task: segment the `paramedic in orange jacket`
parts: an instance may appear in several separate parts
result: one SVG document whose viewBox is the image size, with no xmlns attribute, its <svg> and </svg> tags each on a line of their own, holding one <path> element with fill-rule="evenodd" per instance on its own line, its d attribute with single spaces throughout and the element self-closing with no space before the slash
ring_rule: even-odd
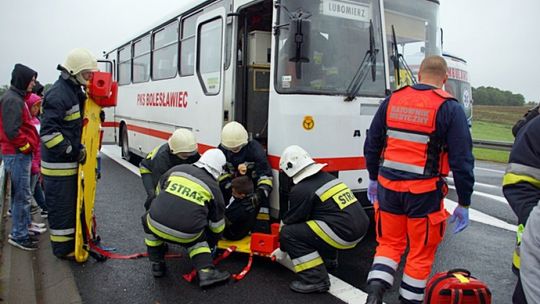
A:
<svg viewBox="0 0 540 304">
<path fill-rule="evenodd" d="M 397 90 L 382 103 L 370 126 L 364 148 L 370 180 L 368 195 L 375 208 L 377 248 L 373 264 L 367 279 L 368 303 L 381 303 L 384 291 L 392 286 L 396 270 L 407 245 L 407 238 L 410 247 L 399 292 L 401 303 L 422 303 L 426 284 L 435 256 L 436 250 L 444 235 L 448 214 L 442 203 L 448 189 L 444 178 L 452 169 L 459 203 L 452 216 L 451 223 L 458 219 L 453 233 L 461 232 L 468 224 L 468 211 L 474 186 L 472 142 L 465 114 L 455 98 L 448 93 L 440 89 L 447 80 L 447 64 L 441 56 L 429 56 L 423 60 L 419 73 L 419 84 Z"/>
</svg>

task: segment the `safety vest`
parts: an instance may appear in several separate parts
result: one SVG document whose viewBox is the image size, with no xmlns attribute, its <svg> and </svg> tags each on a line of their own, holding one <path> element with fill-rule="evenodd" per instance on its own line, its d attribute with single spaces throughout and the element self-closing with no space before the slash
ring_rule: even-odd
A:
<svg viewBox="0 0 540 304">
<path fill-rule="evenodd" d="M 430 177 L 448 176 L 449 169 L 446 148 L 441 139 L 436 136 L 436 119 L 438 111 L 443 103 L 448 99 L 453 98 L 450 94 L 440 89 L 428 90 L 417 90 L 407 86 L 395 92 L 390 98 L 388 105 L 386 119 L 386 139 L 385 146 L 382 156 L 382 167 L 412 173 L 418 175 L 418 179 Z"/>
</svg>

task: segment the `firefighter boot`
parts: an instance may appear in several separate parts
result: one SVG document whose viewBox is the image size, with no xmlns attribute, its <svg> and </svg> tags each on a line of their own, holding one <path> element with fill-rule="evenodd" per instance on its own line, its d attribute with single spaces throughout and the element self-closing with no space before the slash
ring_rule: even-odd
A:
<svg viewBox="0 0 540 304">
<path fill-rule="evenodd" d="M 376 280 L 369 282 L 369 283 L 367 287 L 368 297 L 366 303 L 367 304 L 382 304 L 383 298 L 383 296 L 386 290 L 386 286 L 384 283 L 377 280 Z"/>
<path fill-rule="evenodd" d="M 289 286 L 291 290 L 292 290 L 299 293 L 323 293 L 328 291 L 330 286 L 330 283 L 328 279 L 319 283 L 311 284 L 310 283 L 306 283 L 300 280 L 296 280 L 292 282 Z"/>
<path fill-rule="evenodd" d="M 201 288 L 209 286 L 218 283 L 228 280 L 230 276 L 230 273 L 226 271 L 221 271 L 217 269 L 213 268 L 205 268 L 198 271 L 199 285 Z"/>
<path fill-rule="evenodd" d="M 152 262 L 152 272 L 153 276 L 157 278 L 162 277 L 165 275 L 166 271 L 166 265 L 164 261 L 160 261 L 162 262 Z"/>
<path fill-rule="evenodd" d="M 296 292 L 301 293 L 320 293 L 327 292 L 330 287 L 330 283 L 328 274 L 324 265 L 320 265 L 297 273 L 300 279 L 294 281 L 289 285 L 290 289 Z"/>
</svg>

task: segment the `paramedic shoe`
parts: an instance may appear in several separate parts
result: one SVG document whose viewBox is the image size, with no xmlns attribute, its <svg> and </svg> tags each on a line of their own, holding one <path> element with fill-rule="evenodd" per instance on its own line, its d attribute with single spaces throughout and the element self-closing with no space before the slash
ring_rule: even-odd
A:
<svg viewBox="0 0 540 304">
<path fill-rule="evenodd" d="M 383 282 L 377 281 L 372 281 L 368 284 L 367 288 L 368 296 L 366 303 L 367 304 L 382 304 L 383 302 L 383 296 L 386 290 L 386 286 Z"/>
<path fill-rule="evenodd" d="M 166 271 L 166 266 L 165 262 L 152 262 L 152 272 L 153 276 L 157 278 L 162 277 L 165 275 Z"/>
<path fill-rule="evenodd" d="M 223 282 L 228 280 L 230 276 L 230 273 L 226 271 L 221 271 L 217 269 L 213 268 L 205 268 L 198 271 L 199 285 L 201 288 L 209 286 L 218 283 Z"/>
<path fill-rule="evenodd" d="M 319 283 L 313 284 L 305 283 L 299 280 L 292 281 L 290 285 L 289 284 L 290 289 L 296 292 L 301 293 L 321 293 L 329 291 L 330 283 L 328 279 L 325 280 Z"/>
</svg>

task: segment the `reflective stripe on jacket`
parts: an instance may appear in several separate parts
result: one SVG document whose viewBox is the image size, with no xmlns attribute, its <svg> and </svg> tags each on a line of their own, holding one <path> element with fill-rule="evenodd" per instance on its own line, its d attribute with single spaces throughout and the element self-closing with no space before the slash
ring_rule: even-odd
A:
<svg viewBox="0 0 540 304">
<path fill-rule="evenodd" d="M 225 228 L 224 213 L 225 208 L 223 198 L 218 185 L 214 178 L 208 173 L 205 170 L 189 164 L 182 164 L 172 168 L 163 175 L 159 183 L 160 190 L 153 202 L 149 211 L 149 216 L 152 220 L 151 224 L 159 230 L 175 237 L 187 239 L 193 238 L 207 227 L 213 234 L 220 234 Z M 158 224 L 164 227 L 168 227 L 168 232 L 162 229 L 157 227 Z M 171 233 L 175 231 L 179 233 Z"/>
<path fill-rule="evenodd" d="M 369 225 L 369 220 L 362 207 L 350 189 L 342 182 L 327 172 L 319 172 L 303 180 L 292 188 L 289 198 L 290 204 L 289 209 L 285 214 L 282 219 L 285 224 L 292 224 L 306 222 L 311 229 L 323 240 L 330 245 L 336 248 L 344 249 L 353 247 L 359 242 L 366 232 Z"/>
<path fill-rule="evenodd" d="M 82 110 L 86 95 L 79 85 L 75 84 L 72 80 L 60 77 L 46 93 L 42 105 L 43 109 L 43 113 L 41 117 L 41 127 L 40 131 L 42 160 L 48 163 L 62 163 L 67 164 L 78 161 L 77 159 L 81 145 L 82 123 Z M 43 174 L 47 175 L 44 171 Z"/>
</svg>

